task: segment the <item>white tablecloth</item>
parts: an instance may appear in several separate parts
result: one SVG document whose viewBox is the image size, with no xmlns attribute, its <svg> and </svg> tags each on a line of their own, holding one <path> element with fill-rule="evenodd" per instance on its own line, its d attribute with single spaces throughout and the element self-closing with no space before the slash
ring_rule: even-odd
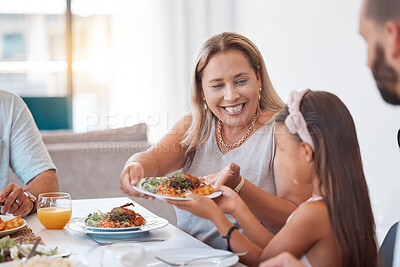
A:
<svg viewBox="0 0 400 267">
<path fill-rule="evenodd" d="M 62 230 L 47 230 L 41 225 L 36 215 L 35 213 L 26 218 L 28 225 L 36 235 L 40 236 L 47 246 L 57 246 L 61 249 L 73 252 L 71 259 L 86 261 L 90 266 L 97 267 L 101 266 L 101 259 L 102 247 L 96 244 L 82 233 L 70 230 L 66 228 Z M 164 238 L 166 241 L 160 242 L 139 243 L 147 251 L 168 248 L 210 248 L 209 246 L 187 234 L 172 225 L 169 225 L 165 227 L 138 235 L 138 238 Z M 84 199 L 85 200 L 72 200 L 72 218 L 83 217 L 99 209 L 103 211 L 110 211 L 112 208 L 133 201 L 126 197 L 120 197 L 118 198 Z M 134 210 L 144 216 L 157 216 L 135 202 Z M 239 263 L 234 266 L 244 266 Z"/>
</svg>

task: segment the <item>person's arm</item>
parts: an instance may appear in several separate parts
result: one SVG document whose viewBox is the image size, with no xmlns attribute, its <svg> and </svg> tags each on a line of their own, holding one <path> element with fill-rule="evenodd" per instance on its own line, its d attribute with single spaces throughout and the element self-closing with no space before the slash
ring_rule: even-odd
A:
<svg viewBox="0 0 400 267">
<path fill-rule="evenodd" d="M 29 110 L 23 101 L 15 95 L 10 94 L 6 96 L 9 104 L 6 110 L 6 115 L 11 121 L 9 132 L 9 158 L 10 166 L 16 175 L 27 185 L 25 190 L 36 196 L 40 193 L 52 191 L 58 191 L 58 182 L 55 173 L 55 167 L 43 142 L 42 137 Z M 9 183 L 0 193 L 0 201 L 4 203 L 1 208 L 2 215 L 7 212 L 12 214 L 25 216 L 33 209 L 33 203 L 30 199 L 24 192 L 23 188 Z"/>
<path fill-rule="evenodd" d="M 312 187 L 311 185 L 301 185 L 295 184 L 293 179 L 278 178 L 275 181 L 277 193 L 277 197 L 265 191 L 246 180 L 245 181 L 243 186 L 239 192 L 240 196 L 256 217 L 271 230 L 278 232 L 284 225 L 288 217 L 297 207 L 299 205 L 311 197 Z M 217 191 L 222 183 L 232 188 L 235 188 L 239 183 L 242 178 L 240 174 L 240 167 L 232 162 L 219 173 L 204 177 L 206 181 L 215 183 Z"/>
<path fill-rule="evenodd" d="M 4 199 L 4 203 L 1 209 L 1 214 L 9 213 L 18 216 L 18 215 L 25 216 L 29 214 L 34 208 L 34 204 L 28 196 L 23 192 L 30 192 L 37 198 L 39 194 L 47 192 L 56 192 L 59 190 L 59 186 L 57 178 L 55 172 L 52 170 L 48 170 L 41 173 L 29 181 L 25 189 L 14 184 L 8 184 L 0 193 L 0 199 Z M 18 201 L 21 204 L 17 204 Z"/>
<path fill-rule="evenodd" d="M 265 247 L 268 243 L 273 237 L 273 236 L 259 221 L 252 213 L 244 202 L 235 191 L 225 186 L 221 186 L 222 195 L 214 200 L 215 202 L 222 211 L 222 212 L 231 214 L 235 219 L 243 230 L 248 239 L 261 248 Z"/>
<path fill-rule="evenodd" d="M 190 126 L 192 118 L 191 115 L 186 115 L 174 126 L 166 136 L 161 139 L 159 143 L 144 152 L 138 153 L 132 156 L 127 162 L 119 180 L 119 184 L 122 191 L 126 194 L 137 197 L 146 197 L 145 195 L 138 192 L 132 188 L 132 185 L 136 185 L 141 178 L 155 176 L 164 176 L 169 173 L 182 168 L 186 160 L 185 154 L 186 150 L 180 144 L 186 132 Z"/>
<path fill-rule="evenodd" d="M 318 242 L 327 238 L 330 232 L 331 222 L 330 224 L 329 215 L 326 206 L 321 200 L 316 202 L 305 203 L 298 207 L 292 217 L 278 233 L 273 238 L 264 249 L 260 259 L 262 261 L 278 255 L 283 252 L 289 252 L 299 259 L 308 252 L 312 247 L 316 247 Z M 327 255 L 332 252 L 324 251 Z"/>
<path fill-rule="evenodd" d="M 277 196 L 275 196 L 265 191 L 246 180 L 239 194 L 248 206 L 254 215 L 270 229 L 273 231 L 278 232 L 284 225 L 289 215 L 302 203 L 311 197 L 312 193 L 312 185 L 301 185 L 295 184 L 293 179 L 282 180 L 282 179 L 276 180 L 275 179 Z"/>
<path fill-rule="evenodd" d="M 237 210 L 238 213 L 243 212 L 240 205 L 237 205 L 237 200 L 229 192 L 224 192 L 220 198 L 225 198 L 224 203 L 220 203 L 217 205 L 212 199 L 195 194 L 190 194 L 189 196 L 192 200 L 181 201 L 165 199 L 165 202 L 172 204 L 178 207 L 178 208 L 186 210 L 199 217 L 207 219 L 213 222 L 222 236 L 226 236 L 233 225 L 231 221 L 227 218 L 219 207 L 223 205 L 223 209 L 231 209 L 232 213 Z M 242 252 L 247 251 L 246 255 L 240 257 L 240 260 L 247 265 L 252 266 L 256 266 L 258 263 L 262 253 L 262 248 L 253 243 L 238 230 L 232 230 L 230 237 L 230 247 L 233 252 Z M 263 227 L 262 228 L 257 227 L 252 229 L 255 234 L 260 228 L 262 233 L 269 232 Z M 244 213 L 243 216 L 249 218 L 253 216 L 249 210 L 250 215 Z M 258 221 L 254 218 L 257 225 L 261 225 Z M 224 196 L 225 193 L 230 196 Z"/>
<path fill-rule="evenodd" d="M 287 252 L 283 252 L 277 256 L 263 262 L 258 266 L 260 267 L 307 267 L 291 254 Z"/>
</svg>

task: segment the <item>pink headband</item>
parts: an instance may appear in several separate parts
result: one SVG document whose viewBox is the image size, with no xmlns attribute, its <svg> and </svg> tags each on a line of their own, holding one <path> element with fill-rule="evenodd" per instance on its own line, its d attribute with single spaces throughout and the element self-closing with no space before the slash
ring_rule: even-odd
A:
<svg viewBox="0 0 400 267">
<path fill-rule="evenodd" d="M 285 124 L 286 126 L 292 134 L 297 134 L 303 142 L 308 143 L 314 151 L 314 145 L 310 134 L 308 131 L 306 122 L 300 110 L 300 104 L 304 95 L 311 90 L 307 89 L 301 92 L 292 91 L 287 106 L 288 106 L 289 114 L 285 120 Z"/>
</svg>

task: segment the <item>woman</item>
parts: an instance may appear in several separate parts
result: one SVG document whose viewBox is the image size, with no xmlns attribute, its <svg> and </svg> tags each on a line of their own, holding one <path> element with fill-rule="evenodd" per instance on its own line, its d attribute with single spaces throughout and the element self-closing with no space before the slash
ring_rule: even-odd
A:
<svg viewBox="0 0 400 267">
<path fill-rule="evenodd" d="M 145 197 L 132 188 L 142 177 L 163 176 L 169 173 L 183 168 L 183 171 L 199 177 L 214 173 L 219 173 L 210 177 L 218 184 L 224 184 L 236 190 L 261 222 L 273 231 L 278 231 L 284 224 L 288 216 L 297 206 L 311 196 L 311 187 L 294 184 L 293 180 L 274 179 L 272 167 L 274 152 L 274 114 L 283 107 L 283 103 L 274 90 L 268 75 L 263 58 L 254 44 L 245 37 L 235 33 L 223 33 L 212 37 L 203 44 L 195 64 L 192 82 L 192 112 L 179 121 L 161 141 L 147 151 L 133 155 L 128 161 L 120 178 L 120 187 L 124 193 L 134 196 Z M 177 208 L 178 227 L 213 247 L 220 248 L 225 247 L 225 243 L 212 223 Z M 238 165 L 243 167 L 242 173 L 246 180 L 240 175 Z"/>
</svg>

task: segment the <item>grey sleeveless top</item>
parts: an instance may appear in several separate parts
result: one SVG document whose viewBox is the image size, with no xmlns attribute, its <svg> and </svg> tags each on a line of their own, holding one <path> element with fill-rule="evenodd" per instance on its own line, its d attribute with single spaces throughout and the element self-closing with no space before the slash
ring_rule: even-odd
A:
<svg viewBox="0 0 400 267">
<path fill-rule="evenodd" d="M 241 146 L 230 151 L 224 154 L 218 149 L 215 133 L 215 119 L 213 120 L 212 127 L 209 139 L 197 149 L 191 165 L 187 162 L 182 171 L 200 177 L 219 172 L 231 162 L 238 164 L 241 168 L 241 175 L 246 179 L 269 193 L 276 195 L 276 190 L 273 172 L 273 160 L 275 148 L 275 125 L 274 121 L 275 115 L 263 125 L 245 142 Z M 217 229 L 211 221 L 195 216 L 188 212 L 175 207 L 178 220 L 178 227 L 182 230 L 211 246 L 215 248 L 222 249 L 226 249 L 226 243 L 219 233 Z M 237 227 L 238 225 L 231 215 L 226 215 Z"/>
</svg>

